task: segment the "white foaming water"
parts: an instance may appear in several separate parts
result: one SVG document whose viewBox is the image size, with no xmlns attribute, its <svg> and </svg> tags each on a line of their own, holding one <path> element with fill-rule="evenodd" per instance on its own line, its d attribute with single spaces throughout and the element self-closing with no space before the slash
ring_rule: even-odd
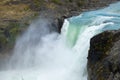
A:
<svg viewBox="0 0 120 80">
<path fill-rule="evenodd" d="M 86 71 L 87 58 L 89 46 L 90 39 L 95 35 L 104 31 L 107 30 L 119 29 L 120 23 L 116 22 L 116 21 L 120 20 L 119 16 L 114 9 L 112 12 L 112 16 L 109 11 L 109 9 L 107 13 L 105 13 L 103 8 L 103 10 L 94 11 L 83 13 L 82 15 L 70 18 L 71 19 L 66 19 L 63 26 L 60 34 L 53 32 L 51 32 L 51 28 L 54 28 L 50 25 L 49 21 L 43 20 L 38 20 L 38 22 L 31 24 L 31 25 L 27 31 L 20 37 L 18 39 L 15 46 L 14 53 L 11 57 L 7 63 L 6 69 L 0 71 L 0 80 L 87 80 L 87 69 Z M 119 12 L 118 9 L 117 7 L 117 12 Z M 107 7 L 105 10 L 106 11 Z"/>
<path fill-rule="evenodd" d="M 35 27 L 33 26 L 30 27 L 30 28 L 17 42 L 14 53 L 11 60 L 10 61 L 9 67 L 7 71 L 0 72 L 0 79 L 3 80 L 80 80 L 87 80 L 86 64 L 87 62 L 87 50 L 88 52 L 90 38 L 95 35 L 97 30 L 102 28 L 106 25 L 108 25 L 108 23 L 103 24 L 96 26 L 92 26 L 85 29 L 81 35 L 79 35 L 79 37 L 75 46 L 71 49 L 70 48 L 66 46 L 65 39 L 65 34 L 67 34 L 66 30 L 68 26 L 69 23 L 66 19 L 65 24 L 66 24 L 67 22 L 67 26 L 65 25 L 64 24 L 63 29 L 65 29 L 65 33 L 63 30 L 63 35 L 59 35 L 55 33 L 52 33 L 47 35 L 43 37 L 39 36 L 37 37 L 41 37 L 38 43 L 37 44 L 33 43 L 34 42 L 30 39 L 34 39 L 33 34 L 30 35 L 30 33 L 34 31 L 31 30 L 31 27 Z M 36 33 L 35 30 L 34 33 Z"/>
</svg>

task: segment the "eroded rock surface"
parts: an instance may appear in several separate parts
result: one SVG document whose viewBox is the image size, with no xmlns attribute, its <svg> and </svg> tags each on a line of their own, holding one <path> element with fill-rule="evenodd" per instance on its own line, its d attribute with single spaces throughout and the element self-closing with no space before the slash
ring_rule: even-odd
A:
<svg viewBox="0 0 120 80">
<path fill-rule="evenodd" d="M 88 65 L 87 63 L 88 69 L 88 80 L 120 80 L 120 30 L 115 30 L 117 31 L 107 31 L 97 35 L 91 39 L 90 46 L 90 48 L 88 58 Z"/>
</svg>

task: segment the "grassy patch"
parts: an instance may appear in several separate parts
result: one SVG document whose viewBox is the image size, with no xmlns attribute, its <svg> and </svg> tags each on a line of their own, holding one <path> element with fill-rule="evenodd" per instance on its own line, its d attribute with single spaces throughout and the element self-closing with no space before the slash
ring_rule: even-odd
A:
<svg viewBox="0 0 120 80">
<path fill-rule="evenodd" d="M 62 1 L 60 0 L 52 0 L 53 3 L 60 5 L 62 5 Z"/>
<path fill-rule="evenodd" d="M 82 0 L 81 0 L 77 2 L 77 5 L 80 7 L 85 5 L 86 3 L 86 1 Z"/>
<path fill-rule="evenodd" d="M 0 5 L 4 5 L 6 3 L 10 2 L 12 0 L 0 0 Z"/>
<path fill-rule="evenodd" d="M 0 34 L 0 44 L 5 45 L 7 42 L 7 38 L 2 34 Z"/>
<path fill-rule="evenodd" d="M 44 0 L 33 0 L 34 4 L 36 7 L 40 7 L 44 2 Z"/>
<path fill-rule="evenodd" d="M 0 18 L 9 19 L 13 19 L 18 20 L 25 17 L 26 16 L 31 15 L 29 14 L 33 14 L 33 12 L 32 12 L 27 4 L 20 4 L 16 5 L 0 5 Z"/>
</svg>

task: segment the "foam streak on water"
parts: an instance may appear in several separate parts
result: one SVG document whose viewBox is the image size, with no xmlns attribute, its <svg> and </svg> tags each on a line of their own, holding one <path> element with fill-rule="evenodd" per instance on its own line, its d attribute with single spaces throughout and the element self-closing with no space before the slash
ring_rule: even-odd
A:
<svg viewBox="0 0 120 80">
<path fill-rule="evenodd" d="M 49 22 L 45 20 L 39 20 L 35 23 L 31 24 L 27 31 L 20 37 L 17 39 L 13 54 L 7 63 L 3 70 L 0 71 L 0 80 L 87 80 L 87 71 L 86 67 L 87 63 L 87 57 L 90 43 L 90 39 L 95 35 L 107 30 L 116 30 L 120 28 L 120 8 L 119 10 L 120 3 L 117 3 L 112 5 L 107 8 L 95 11 L 85 12 L 83 14 L 67 19 L 65 19 L 61 34 L 55 33 L 56 32 L 51 32 L 51 26 L 45 24 L 49 24 Z"/>
</svg>

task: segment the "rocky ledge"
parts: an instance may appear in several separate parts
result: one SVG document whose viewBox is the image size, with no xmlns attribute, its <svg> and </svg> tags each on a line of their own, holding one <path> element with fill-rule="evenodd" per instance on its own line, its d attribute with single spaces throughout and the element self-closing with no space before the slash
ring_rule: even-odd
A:
<svg viewBox="0 0 120 80">
<path fill-rule="evenodd" d="M 115 31 L 117 30 L 113 31 L 107 31 L 97 35 L 92 38 L 90 44 L 90 48 L 88 58 L 88 65 L 87 63 L 88 71 L 88 80 L 120 80 L 120 30 Z"/>
</svg>

